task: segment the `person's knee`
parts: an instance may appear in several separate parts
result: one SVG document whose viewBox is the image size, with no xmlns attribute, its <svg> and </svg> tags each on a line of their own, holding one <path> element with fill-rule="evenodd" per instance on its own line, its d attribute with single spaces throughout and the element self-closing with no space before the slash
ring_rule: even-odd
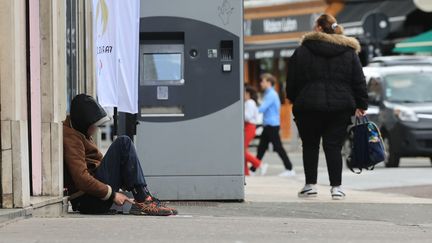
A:
<svg viewBox="0 0 432 243">
<path fill-rule="evenodd" d="M 132 141 L 128 136 L 120 136 L 116 138 L 116 139 L 111 146 L 113 146 L 122 150 L 127 150 L 131 147 Z"/>
<path fill-rule="evenodd" d="M 340 151 L 342 148 L 342 144 L 341 144 L 337 142 L 325 142 L 324 141 L 323 146 L 324 151 L 330 152 L 335 151 Z"/>
<path fill-rule="evenodd" d="M 258 150 L 265 150 L 263 151 L 267 150 L 269 146 L 268 147 L 268 143 L 267 145 L 260 145 L 258 146 Z"/>
<path fill-rule="evenodd" d="M 128 144 L 132 143 L 132 140 L 127 136 L 123 135 L 118 137 L 117 136 L 116 142 L 122 143 L 123 144 Z"/>
<path fill-rule="evenodd" d="M 310 151 L 314 151 L 319 150 L 320 144 L 316 142 L 303 142 L 302 145 L 303 149 Z"/>
<path fill-rule="evenodd" d="M 282 144 L 276 143 L 277 144 L 273 144 L 273 149 L 276 151 L 284 151 L 285 150 Z"/>
</svg>

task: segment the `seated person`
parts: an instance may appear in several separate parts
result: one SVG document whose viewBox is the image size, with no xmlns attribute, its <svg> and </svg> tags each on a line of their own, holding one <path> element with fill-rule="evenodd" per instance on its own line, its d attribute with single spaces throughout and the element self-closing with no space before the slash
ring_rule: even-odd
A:
<svg viewBox="0 0 432 243">
<path fill-rule="evenodd" d="M 70 114 L 63 123 L 63 129 L 65 184 L 74 210 L 86 214 L 101 214 L 110 213 L 111 204 L 122 205 L 126 202 L 133 204 L 129 214 L 140 215 L 169 216 L 177 214 L 177 210 L 166 206 L 150 193 L 145 180 L 143 172 L 132 141 L 127 136 L 120 136 L 113 142 L 104 157 L 93 142 L 92 136 L 96 132 L 97 127 L 110 120 L 102 107 L 90 96 L 81 93 L 72 100 L 70 108 Z M 130 199 L 126 195 L 119 193 L 119 189 L 132 192 L 134 199 Z"/>
</svg>

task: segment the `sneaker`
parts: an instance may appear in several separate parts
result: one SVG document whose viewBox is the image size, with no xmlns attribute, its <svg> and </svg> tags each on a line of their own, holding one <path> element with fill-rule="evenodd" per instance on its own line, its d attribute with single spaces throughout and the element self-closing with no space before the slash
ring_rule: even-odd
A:
<svg viewBox="0 0 432 243">
<path fill-rule="evenodd" d="M 298 191 L 298 197 L 301 198 L 308 198 L 317 197 L 318 192 L 317 191 L 316 186 L 312 184 L 306 184 L 302 189 L 299 193 Z"/>
<path fill-rule="evenodd" d="M 144 201 L 146 202 L 135 202 L 132 206 L 128 214 L 137 215 L 160 216 L 168 216 L 173 215 L 172 211 L 159 205 L 156 203 L 148 201 Z"/>
<path fill-rule="evenodd" d="M 292 177 L 296 175 L 296 172 L 293 170 L 285 170 L 285 171 L 279 174 L 278 176 L 281 177 Z"/>
<path fill-rule="evenodd" d="M 157 205 L 165 208 L 171 210 L 172 214 L 173 215 L 177 215 L 178 213 L 177 209 L 170 207 L 169 207 L 165 204 L 159 200 L 159 199 L 152 195 L 149 195 L 146 199 L 146 201 L 150 201 L 157 204 Z"/>
<path fill-rule="evenodd" d="M 332 187 L 331 190 L 331 195 L 333 200 L 342 200 L 344 199 L 346 195 L 343 191 L 340 186 L 336 187 Z"/>
<path fill-rule="evenodd" d="M 268 163 L 262 163 L 260 167 L 260 175 L 263 176 L 266 174 L 268 169 L 269 165 Z"/>
</svg>

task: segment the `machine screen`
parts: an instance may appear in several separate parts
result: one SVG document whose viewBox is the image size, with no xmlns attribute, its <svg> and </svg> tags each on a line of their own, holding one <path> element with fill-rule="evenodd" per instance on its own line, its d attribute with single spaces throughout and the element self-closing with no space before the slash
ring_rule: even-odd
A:
<svg viewBox="0 0 432 243">
<path fill-rule="evenodd" d="M 182 79 L 182 53 L 144 53 L 143 61 L 144 67 L 143 73 L 144 77 L 144 81 L 176 81 Z"/>
</svg>

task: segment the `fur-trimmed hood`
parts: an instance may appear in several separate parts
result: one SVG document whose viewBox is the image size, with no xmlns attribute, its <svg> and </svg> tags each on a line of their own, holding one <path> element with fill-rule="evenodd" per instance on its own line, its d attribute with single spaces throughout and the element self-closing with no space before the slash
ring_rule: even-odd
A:
<svg viewBox="0 0 432 243">
<path fill-rule="evenodd" d="M 319 32 L 311 32 L 304 35 L 301 41 L 301 45 L 305 46 L 312 51 L 320 55 L 327 56 L 336 56 L 341 54 L 351 49 L 358 53 L 361 51 L 361 46 L 357 39 L 337 34 L 330 34 Z"/>
</svg>

